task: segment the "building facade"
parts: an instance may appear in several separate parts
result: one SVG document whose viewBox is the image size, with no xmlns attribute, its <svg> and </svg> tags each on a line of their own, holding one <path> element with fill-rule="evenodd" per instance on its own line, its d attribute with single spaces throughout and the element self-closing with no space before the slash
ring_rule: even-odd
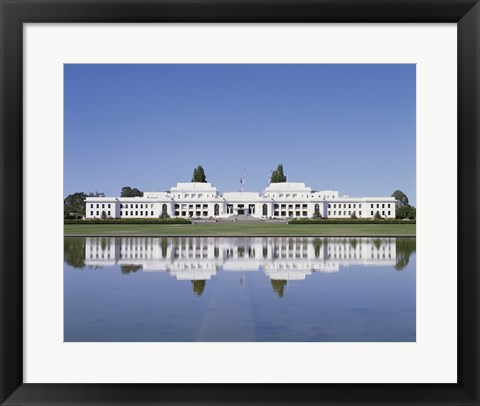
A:
<svg viewBox="0 0 480 406">
<path fill-rule="evenodd" d="M 269 219 L 273 218 L 282 219 L 319 217 L 326 218 L 350 218 L 354 215 L 358 218 L 373 218 L 377 212 L 383 218 L 395 218 L 395 199 L 391 197 L 363 197 L 355 198 L 347 196 L 339 196 L 338 191 L 329 190 L 315 191 L 301 183 L 292 182 L 272 183 L 261 193 L 251 192 L 227 192 L 220 194 L 217 189 L 209 183 L 189 182 L 191 183 L 179 183 L 166 192 L 145 192 L 143 197 L 86 197 L 86 218 L 158 218 L 163 216 L 189 218 L 218 219 L 241 216 L 246 216 L 259 219 Z"/>
</svg>

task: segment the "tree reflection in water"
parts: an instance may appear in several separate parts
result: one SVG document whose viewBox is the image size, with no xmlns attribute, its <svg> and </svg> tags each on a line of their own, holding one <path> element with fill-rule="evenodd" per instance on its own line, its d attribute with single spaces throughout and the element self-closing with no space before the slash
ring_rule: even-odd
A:
<svg viewBox="0 0 480 406">
<path fill-rule="evenodd" d="M 64 261 L 69 265 L 75 268 L 81 268 L 85 267 L 85 250 L 86 238 L 68 237 L 64 237 Z"/>
<path fill-rule="evenodd" d="M 203 294 L 205 288 L 206 282 L 205 280 L 192 280 L 191 282 L 192 284 L 194 294 L 199 297 Z"/>
<path fill-rule="evenodd" d="M 287 281 L 285 280 L 279 280 L 271 279 L 271 284 L 274 291 L 281 299 L 284 295 L 284 289 L 287 284 Z"/>
<path fill-rule="evenodd" d="M 411 254 L 416 251 L 416 238 L 396 238 L 396 257 L 397 261 L 395 267 L 396 270 L 402 270 L 408 265 Z"/>
</svg>

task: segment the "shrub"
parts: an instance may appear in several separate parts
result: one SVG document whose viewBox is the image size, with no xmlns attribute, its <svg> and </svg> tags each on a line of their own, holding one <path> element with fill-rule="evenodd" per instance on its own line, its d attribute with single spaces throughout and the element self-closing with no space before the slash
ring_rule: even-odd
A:
<svg viewBox="0 0 480 406">
<path fill-rule="evenodd" d="M 362 218 L 352 219 L 354 218 L 342 219 L 317 219 L 301 218 L 299 219 L 294 219 L 288 222 L 288 224 L 416 224 L 416 220 L 412 220 L 407 222 L 399 219 L 392 219 L 382 218 L 378 219 Z"/>
<path fill-rule="evenodd" d="M 95 218 L 97 219 L 75 220 L 71 220 L 65 219 L 64 224 L 121 224 L 191 224 L 190 220 L 182 218 L 170 218 L 162 219 L 152 218 L 118 219 L 101 219 Z"/>
</svg>

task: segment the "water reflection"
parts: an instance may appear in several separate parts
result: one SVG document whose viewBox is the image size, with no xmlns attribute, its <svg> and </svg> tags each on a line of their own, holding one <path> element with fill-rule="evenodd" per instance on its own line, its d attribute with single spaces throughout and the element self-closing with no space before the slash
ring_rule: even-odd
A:
<svg viewBox="0 0 480 406">
<path fill-rule="evenodd" d="M 416 238 L 343 238 L 257 237 L 229 238 L 195 237 L 176 238 L 164 237 L 88 237 L 86 238 L 65 238 L 64 256 L 65 262 L 75 268 L 91 267 L 95 268 L 119 265 L 122 274 L 129 274 L 142 270 L 146 272 L 167 272 L 178 280 L 190 280 L 194 294 L 201 296 L 205 289 L 205 285 L 219 270 L 235 272 L 262 271 L 270 278 L 272 287 L 279 297 L 283 297 L 284 288 L 289 280 L 303 280 L 314 272 L 338 272 L 340 268 L 355 265 L 378 266 L 390 266 L 400 271 L 407 266 L 410 256 L 416 250 Z"/>
<path fill-rule="evenodd" d="M 64 238 L 64 341 L 71 341 L 307 341 L 363 341 L 416 341 L 416 292 L 415 239 L 393 238 L 357 238 L 245 237 L 241 238 L 195 237 L 174 238 L 166 237 L 104 237 Z"/>
</svg>

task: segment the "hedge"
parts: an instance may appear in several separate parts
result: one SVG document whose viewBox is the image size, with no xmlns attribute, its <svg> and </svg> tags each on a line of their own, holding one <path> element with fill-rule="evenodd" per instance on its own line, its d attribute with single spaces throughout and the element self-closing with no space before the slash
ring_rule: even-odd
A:
<svg viewBox="0 0 480 406">
<path fill-rule="evenodd" d="M 344 219 L 317 219 L 301 218 L 299 219 L 294 219 L 289 221 L 288 224 L 416 224 L 416 220 L 412 220 L 406 221 L 399 219 L 350 219 L 352 218 Z"/>
<path fill-rule="evenodd" d="M 165 219 L 153 218 L 143 218 L 121 219 L 103 219 L 95 218 L 97 219 L 75 220 L 71 220 L 65 219 L 63 224 L 77 224 L 81 225 L 100 224 L 189 224 L 193 223 L 189 220 L 184 218 L 169 218 Z"/>
</svg>

